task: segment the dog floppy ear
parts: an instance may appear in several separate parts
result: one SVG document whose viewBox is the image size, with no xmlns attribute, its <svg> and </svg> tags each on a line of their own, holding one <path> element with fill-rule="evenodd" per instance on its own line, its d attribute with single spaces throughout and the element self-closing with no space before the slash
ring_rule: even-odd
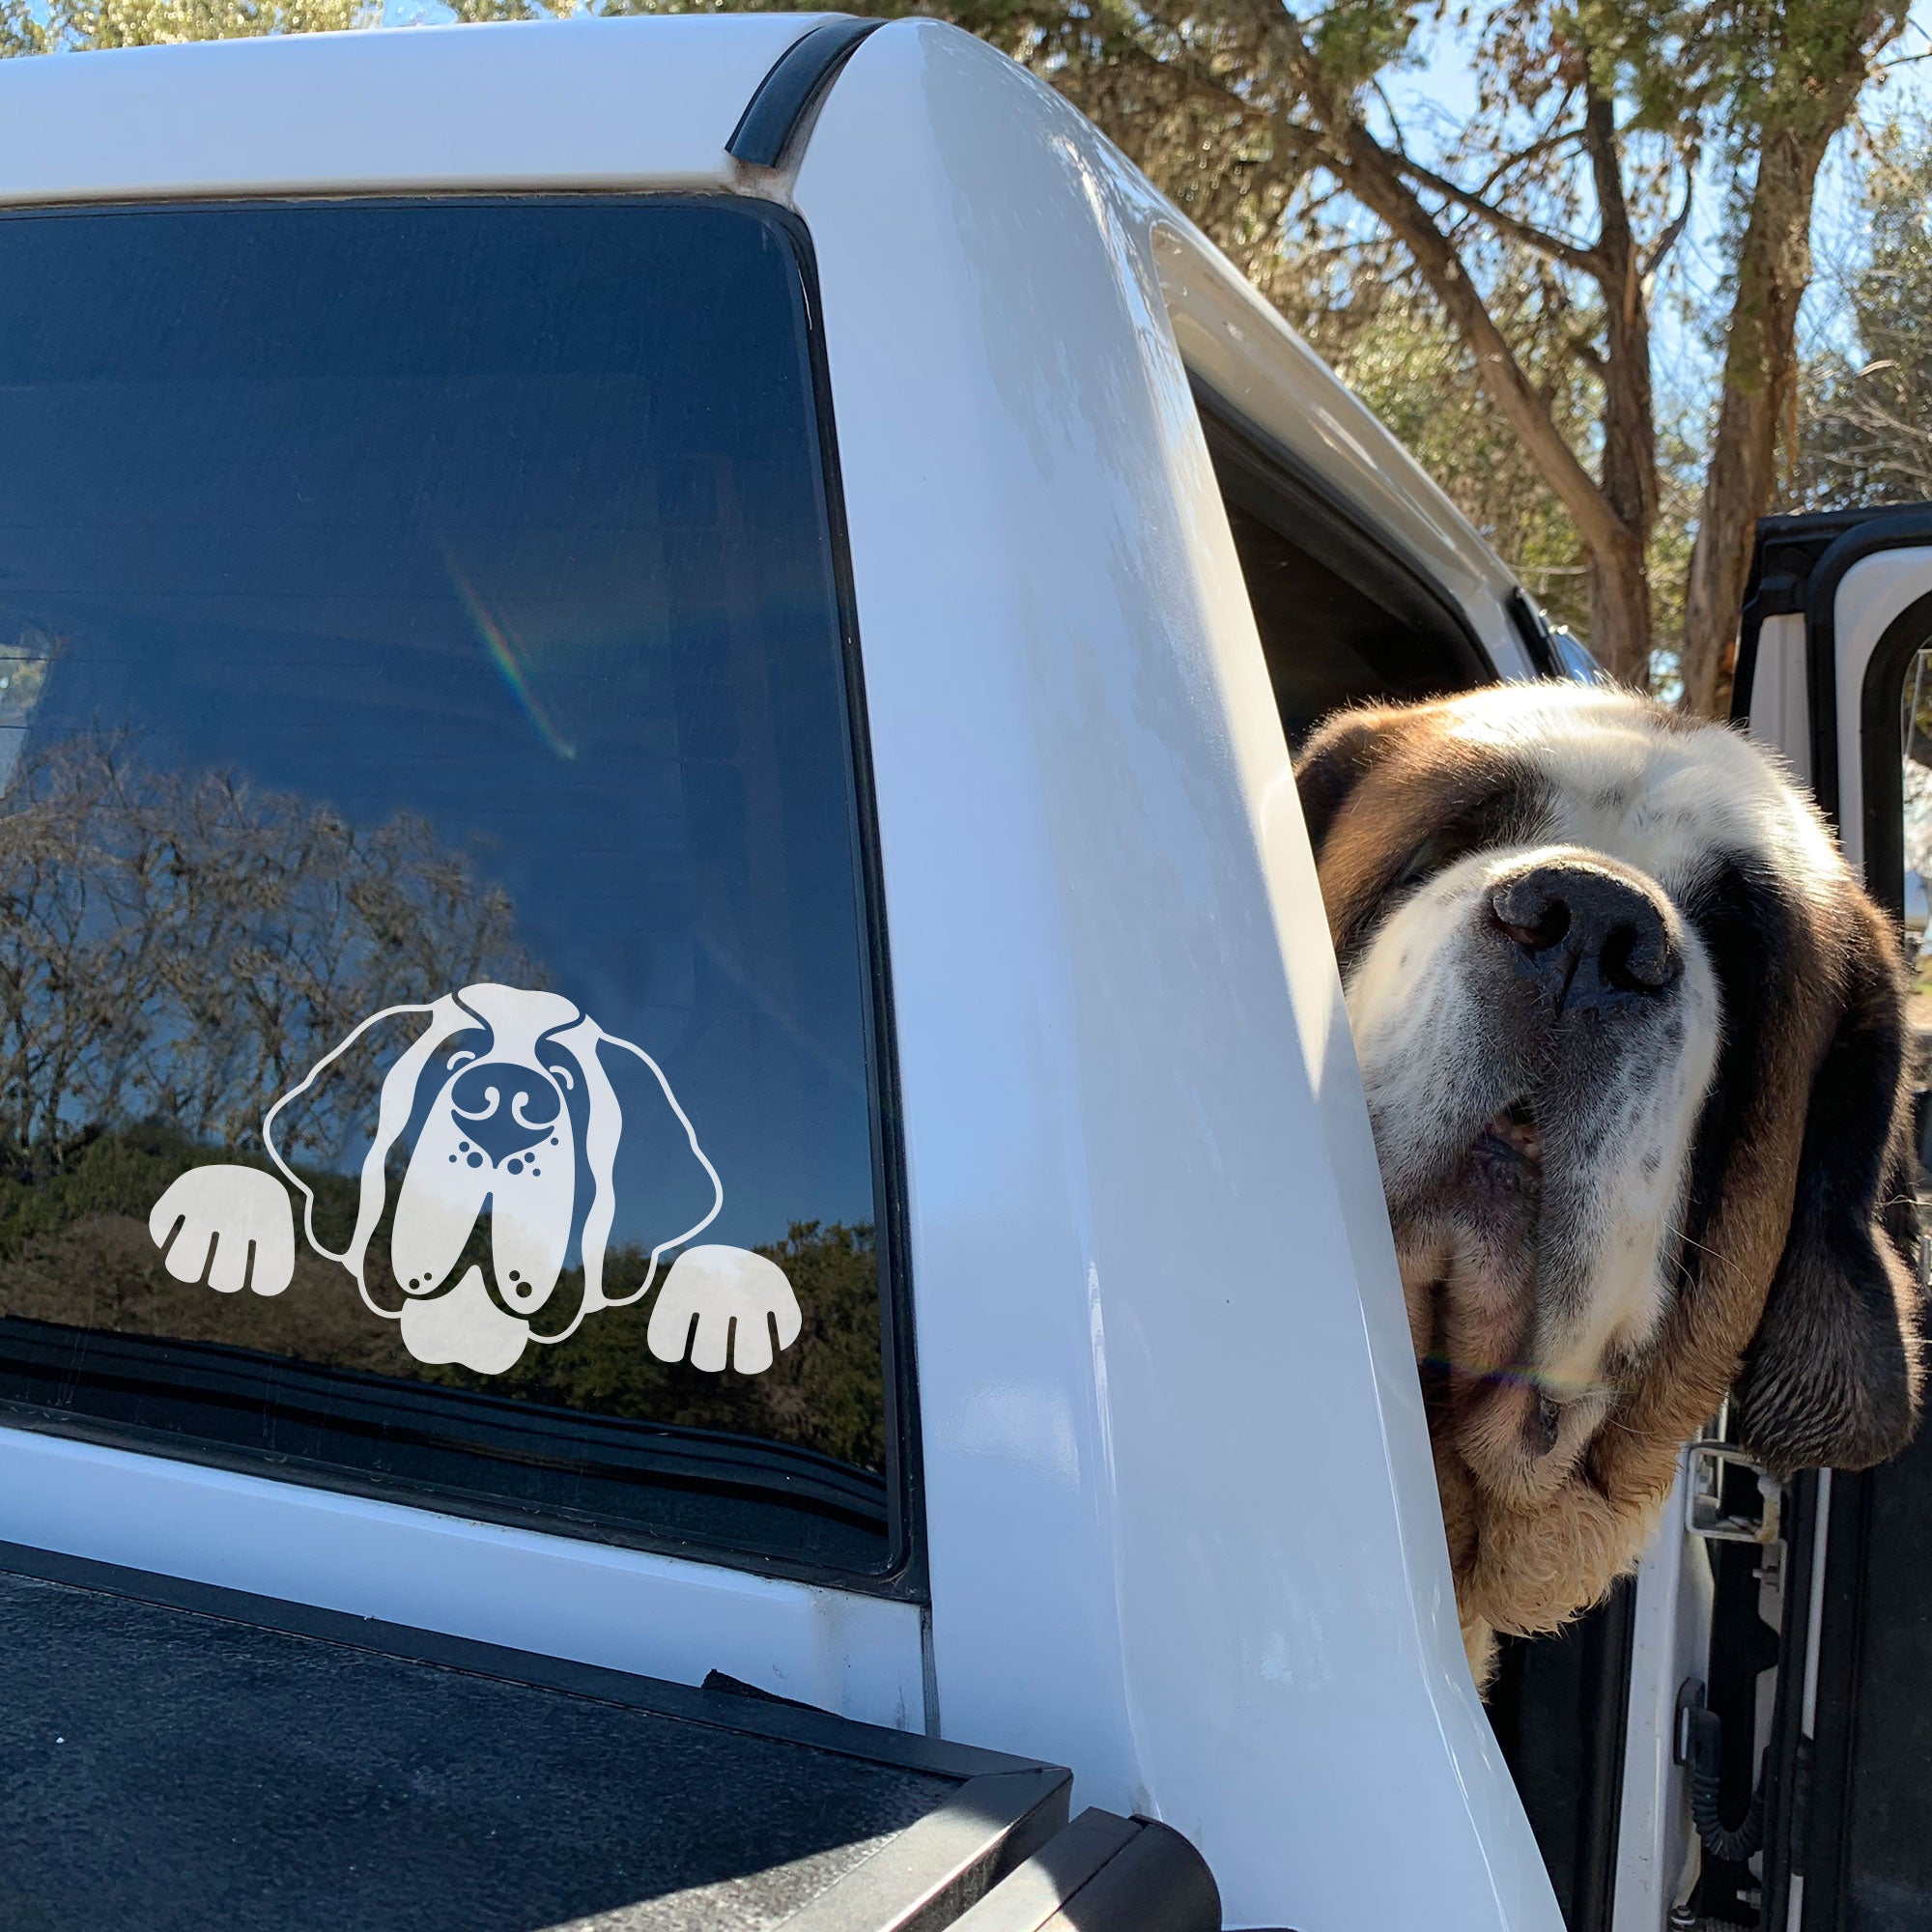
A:
<svg viewBox="0 0 1932 1932">
<path fill-rule="evenodd" d="M 1327 717 L 1310 735 L 1293 762 L 1296 787 L 1312 848 L 1319 859 L 1338 813 L 1364 777 L 1373 769 L 1386 746 L 1395 714 L 1384 708 L 1349 708 Z"/>
<path fill-rule="evenodd" d="M 1887 1459 L 1906 1445 L 1917 1419 L 1920 1378 L 1918 1223 L 1903 1001 L 1894 949 L 1876 912 L 1861 904 L 1842 1013 L 1812 1085 L 1787 1241 L 1738 1386 L 1741 1442 L 1777 1474 L 1811 1466 L 1862 1468 Z"/>
</svg>

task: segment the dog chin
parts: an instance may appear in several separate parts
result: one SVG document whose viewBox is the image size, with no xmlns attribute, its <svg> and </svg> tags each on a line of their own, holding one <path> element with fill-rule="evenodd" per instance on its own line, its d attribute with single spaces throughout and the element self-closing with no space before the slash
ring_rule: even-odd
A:
<svg viewBox="0 0 1932 1932">
<path fill-rule="evenodd" d="M 1523 1096 L 1483 1120 L 1421 1199 L 1412 1198 L 1394 1214 L 1398 1257 L 1412 1338 L 1437 1450 L 1455 1457 L 1481 1494 L 1508 1506 L 1532 1507 L 1551 1495 L 1570 1477 L 1609 1405 L 1599 1389 L 1566 1387 L 1532 1368 L 1540 1272 L 1559 1270 L 1584 1237 L 1563 1222 L 1579 1190 L 1564 1185 L 1565 1137 L 1546 1138 L 1531 1096 Z"/>
</svg>

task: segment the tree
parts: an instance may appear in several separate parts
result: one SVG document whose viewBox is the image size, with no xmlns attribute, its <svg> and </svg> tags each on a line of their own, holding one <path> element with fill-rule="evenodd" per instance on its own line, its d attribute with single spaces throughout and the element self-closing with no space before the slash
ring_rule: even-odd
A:
<svg viewBox="0 0 1932 1932">
<path fill-rule="evenodd" d="M 1715 175 L 1720 185 L 1722 380 L 1694 491 L 1694 539 L 1683 560 L 1678 669 L 1686 706 L 1709 713 L 1722 701 L 1755 519 L 1773 504 L 1779 432 L 1795 393 L 1797 311 L 1810 272 L 1808 236 L 1820 164 L 1906 18 L 1900 0 L 1575 0 L 1557 7 L 1503 0 L 1455 13 L 1452 23 L 1473 45 L 1476 113 L 1439 139 L 1393 101 L 1387 82 L 1416 56 L 1424 11 L 1406 0 L 1332 0 L 1319 11 L 1293 13 L 1278 0 L 1145 0 L 1131 8 L 1113 0 L 872 0 L 870 12 L 940 12 L 1028 63 L 1083 108 L 1279 302 L 1326 284 L 1302 276 L 1324 215 L 1348 237 L 1395 244 L 1536 478 L 1572 522 L 1580 543 L 1592 648 L 1623 679 L 1648 682 L 1657 639 L 1655 577 L 1686 549 L 1659 526 L 1679 476 L 1653 386 L 1653 310 L 1659 277 L 1690 224 L 1693 185 Z M 466 16 L 517 17 L 576 0 L 456 0 Z M 599 0 L 612 11 L 657 11 L 663 0 Z"/>
<path fill-rule="evenodd" d="M 1800 398 L 1798 449 L 1790 494 L 1791 507 L 1815 508 L 1932 498 L 1932 123 L 1917 120 L 1893 124 L 1878 132 L 1861 189 L 1862 259 L 1833 263 L 1823 289 L 1827 343 L 1804 368 Z"/>
</svg>

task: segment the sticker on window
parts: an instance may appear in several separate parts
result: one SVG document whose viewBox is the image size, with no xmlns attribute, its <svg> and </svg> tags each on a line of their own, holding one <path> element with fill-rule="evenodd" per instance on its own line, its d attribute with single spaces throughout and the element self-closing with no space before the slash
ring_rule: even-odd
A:
<svg viewBox="0 0 1932 1932">
<path fill-rule="evenodd" d="M 295 1274 L 294 1192 L 302 1199 L 302 1233 L 312 1250 L 347 1270 L 371 1313 L 396 1322 L 415 1360 L 496 1376 L 513 1367 L 529 1343 L 562 1344 L 593 1314 L 640 1303 L 662 1277 L 645 1336 L 654 1356 L 712 1372 L 762 1373 L 801 1333 L 802 1316 L 786 1274 L 767 1257 L 730 1246 L 693 1243 L 723 1208 L 723 1183 L 658 1064 L 641 1047 L 603 1030 L 571 1001 L 554 993 L 481 982 L 425 1005 L 394 1005 L 369 1016 L 268 1109 L 262 1140 L 281 1178 L 243 1164 L 198 1165 L 178 1177 L 152 1208 L 148 1229 L 174 1278 L 224 1293 L 282 1293 Z M 614 1169 L 626 1123 L 610 1063 L 626 1055 L 643 1065 L 680 1130 L 710 1205 L 695 1223 L 651 1244 L 642 1282 L 618 1292 L 605 1278 L 617 1205 Z M 371 1100 L 368 1149 L 357 1175 L 352 1234 L 339 1249 L 317 1233 L 317 1189 L 290 1159 L 277 1121 L 383 1034 L 403 1035 Z M 581 1257 L 579 1292 L 564 1277 L 573 1245 Z"/>
</svg>

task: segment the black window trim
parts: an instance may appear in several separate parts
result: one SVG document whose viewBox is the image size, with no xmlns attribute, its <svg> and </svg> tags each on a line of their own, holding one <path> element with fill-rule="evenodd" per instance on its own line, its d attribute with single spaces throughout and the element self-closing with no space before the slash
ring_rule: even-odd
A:
<svg viewBox="0 0 1932 1932">
<path fill-rule="evenodd" d="M 886 22 L 841 14 L 830 17 L 808 31 L 782 53 L 757 86 L 725 146 L 725 153 L 744 164 L 776 169 L 798 156 L 810 135 L 814 113 L 862 42 Z"/>
<path fill-rule="evenodd" d="M 102 1442 L 162 1460 L 185 1462 L 533 1530 L 923 1605 L 930 1602 L 917 1369 L 910 1278 L 909 1205 L 877 809 L 848 528 L 815 250 L 807 225 L 795 212 L 771 199 L 728 191 L 570 190 L 542 186 L 525 192 L 484 191 L 252 193 L 156 197 L 148 201 L 53 202 L 0 208 L 0 220 L 143 215 L 163 208 L 171 213 L 343 204 L 404 209 L 449 202 L 485 206 L 575 201 L 640 205 L 727 206 L 764 220 L 791 251 L 800 286 L 825 499 L 831 566 L 843 662 L 847 753 L 852 779 L 852 851 L 867 953 L 861 990 L 867 1054 L 886 1442 L 887 1553 L 880 1570 L 863 1571 L 568 1517 L 472 1495 L 438 1499 L 438 1492 L 225 1452 L 219 1445 L 127 1434 L 96 1422 L 0 1415 L 0 1427 Z"/>
</svg>

